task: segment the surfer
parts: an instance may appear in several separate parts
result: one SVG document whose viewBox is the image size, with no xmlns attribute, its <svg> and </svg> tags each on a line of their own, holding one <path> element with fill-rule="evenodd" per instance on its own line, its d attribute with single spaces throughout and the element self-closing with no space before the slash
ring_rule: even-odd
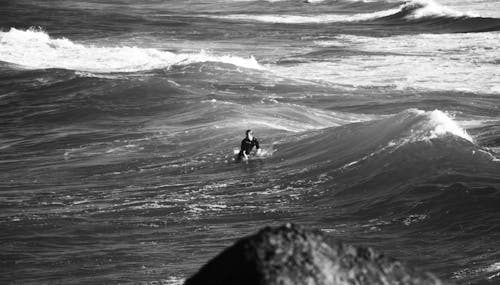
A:
<svg viewBox="0 0 500 285">
<path fill-rule="evenodd" d="M 257 151 L 257 156 L 260 152 L 260 148 L 258 140 L 253 135 L 253 134 L 252 130 L 248 129 L 247 131 L 246 129 L 246 137 L 242 140 L 241 145 L 241 149 L 238 155 L 238 158 L 241 159 L 248 160 L 248 156 L 251 152 L 254 146 L 255 146 Z"/>
</svg>

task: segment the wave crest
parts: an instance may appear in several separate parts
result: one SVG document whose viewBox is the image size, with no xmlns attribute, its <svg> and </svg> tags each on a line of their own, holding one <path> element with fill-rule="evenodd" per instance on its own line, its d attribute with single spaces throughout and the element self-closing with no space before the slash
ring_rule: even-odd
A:
<svg viewBox="0 0 500 285">
<path fill-rule="evenodd" d="M 411 109 L 406 112 L 404 112 L 391 119 L 398 121 L 402 118 L 415 116 L 415 118 L 419 120 L 414 124 L 409 126 L 410 128 L 408 132 L 399 142 L 402 143 L 422 141 L 427 141 L 448 135 L 452 135 L 474 143 L 473 138 L 448 114 L 440 110 L 426 111 L 415 109 Z"/>
<path fill-rule="evenodd" d="M 0 61 L 6 62 L 34 69 L 55 68 L 102 73 L 121 72 L 132 72 L 164 68 L 168 68 L 172 66 L 204 62 L 212 62 L 228 64 L 251 69 L 264 69 L 254 57 L 246 58 L 228 55 L 211 55 L 202 50 L 198 53 L 176 53 L 149 48 L 130 47 L 126 46 L 120 47 L 100 47 L 76 43 L 66 38 L 52 38 L 45 32 L 39 29 L 20 30 L 12 28 L 7 32 L 0 32 Z"/>
<path fill-rule="evenodd" d="M 478 17 L 480 16 L 470 13 L 465 13 L 453 10 L 453 9 L 443 6 L 432 0 L 413 0 L 406 3 L 402 6 L 400 11 L 397 15 L 401 15 L 408 20 L 412 20 L 424 18 L 445 17 L 453 18 L 470 17 Z"/>
</svg>

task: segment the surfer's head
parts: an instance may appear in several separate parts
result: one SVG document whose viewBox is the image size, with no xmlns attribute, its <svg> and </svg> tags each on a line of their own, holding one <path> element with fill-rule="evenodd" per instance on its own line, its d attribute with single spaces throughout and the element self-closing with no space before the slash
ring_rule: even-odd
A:
<svg viewBox="0 0 500 285">
<path fill-rule="evenodd" d="M 249 130 L 246 130 L 246 137 L 251 140 L 253 137 L 253 133 L 251 129 L 247 129 Z"/>
</svg>

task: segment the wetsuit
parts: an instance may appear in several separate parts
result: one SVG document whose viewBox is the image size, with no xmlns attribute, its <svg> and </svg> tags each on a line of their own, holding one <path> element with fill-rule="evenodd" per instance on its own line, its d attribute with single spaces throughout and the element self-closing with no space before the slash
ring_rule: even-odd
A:
<svg viewBox="0 0 500 285">
<path fill-rule="evenodd" d="M 247 139 L 249 138 L 244 138 L 241 143 L 241 149 L 239 153 L 239 158 L 240 158 L 244 157 L 243 152 L 244 152 L 248 155 L 250 154 L 254 146 L 258 149 L 260 148 L 258 140 L 255 137 L 251 140 Z"/>
</svg>

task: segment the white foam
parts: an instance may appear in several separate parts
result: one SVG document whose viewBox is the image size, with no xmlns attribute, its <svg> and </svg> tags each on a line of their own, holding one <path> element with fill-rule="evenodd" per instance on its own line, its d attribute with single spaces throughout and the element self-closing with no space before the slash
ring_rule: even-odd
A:
<svg viewBox="0 0 500 285">
<path fill-rule="evenodd" d="M 12 28 L 7 32 L 0 32 L 0 61 L 8 62 L 32 69 L 49 68 L 58 68 L 101 73 L 118 72 L 130 72 L 170 67 L 176 65 L 184 65 L 201 62 L 215 62 L 224 63 L 246 68 L 259 69 L 264 69 L 253 57 L 245 58 L 228 55 L 212 55 L 202 51 L 198 53 L 175 53 L 149 48 L 129 47 L 125 46 L 117 47 L 101 47 L 76 43 L 66 38 L 51 38 L 46 32 L 36 29 L 20 30 Z"/>
<path fill-rule="evenodd" d="M 500 272 L 500 262 L 495 262 L 497 263 L 492 264 L 486 268 L 486 271 L 489 272 Z"/>
<path fill-rule="evenodd" d="M 417 19 L 431 17 L 455 17 L 455 18 L 467 16 L 468 17 L 478 17 L 478 14 L 460 12 L 450 8 L 444 6 L 432 0 L 414 0 L 402 7 L 410 7 L 412 6 L 421 7 L 416 9 L 410 14 L 405 18 L 410 19 Z"/>
<path fill-rule="evenodd" d="M 330 47 L 361 51 L 353 54 L 334 57 L 329 61 L 317 62 L 310 62 L 293 65 L 274 66 L 270 68 L 278 75 L 299 80 L 308 80 L 324 83 L 358 87 L 383 87 L 402 90 L 410 88 L 415 89 L 445 91 L 460 91 L 491 94 L 500 93 L 500 73 L 496 62 L 500 56 L 500 33 L 496 32 L 486 33 L 452 34 L 444 34 L 434 35 L 430 34 L 397 36 L 381 38 L 377 37 L 367 37 L 348 35 L 341 35 L 330 39 L 313 42 L 317 47 L 322 49 Z"/>
<path fill-rule="evenodd" d="M 185 278 L 175 276 L 171 276 L 164 280 L 161 280 L 161 284 L 170 285 L 180 285 L 184 284 L 185 280 Z M 151 284 L 153 283 L 152 281 Z"/>
<path fill-rule="evenodd" d="M 457 136 L 474 144 L 473 138 L 448 114 L 440 110 L 426 111 L 415 109 L 410 109 L 409 112 L 425 118 L 421 122 L 416 124 L 410 131 L 410 135 L 401 141 L 395 142 L 391 142 L 390 145 L 400 145 L 403 143 L 419 141 L 425 141 L 449 135 Z"/>
<path fill-rule="evenodd" d="M 206 17 L 222 19 L 245 21 L 253 21 L 269 23 L 296 24 L 316 24 L 340 22 L 356 22 L 369 20 L 387 16 L 397 13 L 401 9 L 392 9 L 370 13 L 363 13 L 347 15 L 343 14 L 330 14 L 308 15 L 297 15 L 275 14 L 254 15 L 250 14 L 238 14 L 214 16 L 208 16 Z"/>
<path fill-rule="evenodd" d="M 492 264 L 486 268 L 486 272 L 491 273 L 495 273 L 487 277 L 489 280 L 498 278 L 499 276 L 500 278 L 500 262 L 495 262 L 497 263 Z"/>
<path fill-rule="evenodd" d="M 480 59 L 486 57 L 487 61 L 497 59 L 500 54 L 496 49 L 500 48 L 500 34 L 497 32 L 484 32 L 482 33 L 464 33 L 442 34 L 428 34 L 406 35 L 387 37 L 369 37 L 349 35 L 339 35 L 328 40 L 314 41 L 315 44 L 322 47 L 339 46 L 343 46 L 365 51 L 378 52 L 387 52 L 418 56 L 425 56 L 437 54 L 442 55 L 450 54 L 450 58 L 459 55 L 466 55 L 475 59 Z"/>
</svg>

